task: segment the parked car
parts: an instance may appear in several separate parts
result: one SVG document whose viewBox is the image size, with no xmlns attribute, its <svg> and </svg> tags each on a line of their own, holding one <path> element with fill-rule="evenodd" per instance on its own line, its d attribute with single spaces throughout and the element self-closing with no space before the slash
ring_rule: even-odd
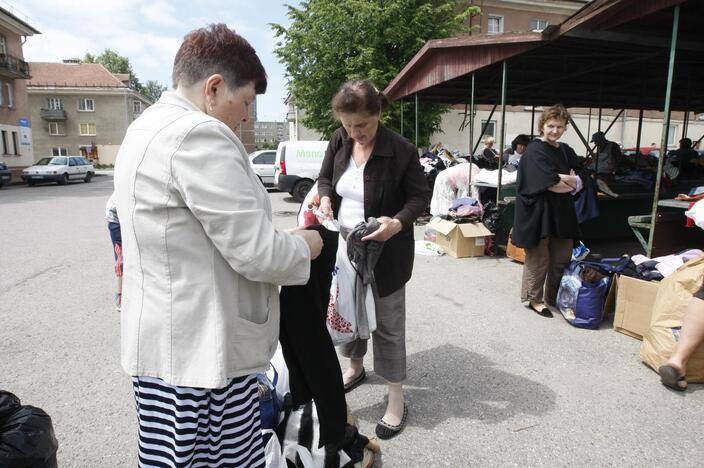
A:
<svg viewBox="0 0 704 468">
<path fill-rule="evenodd" d="M 6 164 L 4 162 L 0 162 L 0 188 L 4 185 L 10 182 L 11 178 L 11 172 L 8 168 Z"/>
<path fill-rule="evenodd" d="M 70 180 L 82 180 L 85 182 L 90 182 L 95 173 L 94 167 L 86 158 L 79 156 L 57 156 L 43 158 L 34 165 L 23 170 L 21 176 L 22 180 L 31 186 L 38 182 L 52 181 L 65 186 Z"/>
<path fill-rule="evenodd" d="M 289 192 L 297 202 L 302 202 L 317 179 L 329 141 L 286 141 L 278 143 L 275 172 L 275 183 L 280 191 Z"/>
<path fill-rule="evenodd" d="M 260 150 L 249 155 L 249 161 L 254 171 L 262 182 L 264 186 L 274 186 L 274 177 L 276 154 L 276 150 Z"/>
</svg>

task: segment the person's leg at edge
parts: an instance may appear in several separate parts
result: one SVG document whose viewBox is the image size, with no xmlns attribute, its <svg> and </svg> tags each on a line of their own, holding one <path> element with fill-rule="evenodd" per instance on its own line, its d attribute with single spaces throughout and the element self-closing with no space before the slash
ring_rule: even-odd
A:
<svg viewBox="0 0 704 468">
<path fill-rule="evenodd" d="M 675 368 L 683 376 L 686 372 L 687 362 L 691 356 L 704 341 L 704 300 L 694 297 L 690 301 L 690 302 L 684 315 L 681 330 L 680 338 L 677 344 L 675 351 L 665 364 Z M 687 386 L 684 381 L 681 386 Z"/>
<path fill-rule="evenodd" d="M 355 341 L 341 345 L 339 348 L 341 355 L 350 359 L 348 369 L 343 372 L 343 384 L 346 385 L 352 382 L 360 376 L 364 369 L 363 359 L 367 351 L 367 340 L 356 339 Z"/>
<path fill-rule="evenodd" d="M 573 240 L 550 237 L 548 241 L 549 258 L 547 276 L 545 283 L 545 292 L 544 299 L 546 304 L 551 305 L 555 305 L 558 291 L 563 272 L 571 260 L 573 247 Z"/>
<path fill-rule="evenodd" d="M 548 249 L 548 239 L 541 239 L 535 247 L 525 249 L 525 259 L 522 278 L 521 302 L 529 302 L 531 307 L 535 309 L 543 306 L 544 302 L 543 295 L 543 291 L 548 268 L 548 260 L 549 256 Z"/>
<path fill-rule="evenodd" d="M 375 297 L 377 328 L 373 336 L 374 371 L 387 381 L 388 399 L 387 407 L 382 419 L 391 426 L 398 426 L 403 418 L 405 402 L 402 383 L 406 378 L 405 315 L 405 285 L 386 297 Z"/>
</svg>

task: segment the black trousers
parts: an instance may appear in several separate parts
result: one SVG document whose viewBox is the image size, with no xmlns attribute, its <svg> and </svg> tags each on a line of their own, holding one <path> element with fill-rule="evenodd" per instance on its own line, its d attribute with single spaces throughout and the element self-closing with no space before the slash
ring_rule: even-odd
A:
<svg viewBox="0 0 704 468">
<path fill-rule="evenodd" d="M 289 372 L 291 392 L 294 405 L 301 405 L 313 400 L 316 406 L 320 425 L 320 446 L 341 443 L 345 435 L 347 411 L 342 375 L 335 350 L 326 326 L 326 319 L 332 271 L 334 267 L 337 248 L 338 233 L 329 231 L 321 226 L 317 225 L 308 228 L 317 230 L 323 239 L 324 245 L 321 255 L 312 262 L 309 282 L 303 286 L 283 286 L 280 295 L 281 310 L 280 341 L 283 353 Z"/>
</svg>

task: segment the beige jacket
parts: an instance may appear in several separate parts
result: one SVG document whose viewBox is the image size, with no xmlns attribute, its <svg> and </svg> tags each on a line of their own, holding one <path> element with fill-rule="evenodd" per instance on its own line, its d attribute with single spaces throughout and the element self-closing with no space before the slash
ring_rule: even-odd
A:
<svg viewBox="0 0 704 468">
<path fill-rule="evenodd" d="M 310 268 L 310 252 L 303 238 L 276 230 L 272 223 L 271 205 L 267 193 L 250 167 L 245 149 L 233 132 L 221 122 L 199 111 L 193 104 L 172 92 L 165 92 L 156 104 L 148 108 L 129 128 L 118 154 L 115 170 L 115 199 L 121 225 L 125 271 L 123 281 L 122 320 L 122 366 L 129 375 L 158 377 L 173 385 L 209 388 L 224 387 L 230 378 L 263 370 L 276 349 L 279 329 L 279 298 L 277 285 L 306 284 Z"/>
</svg>

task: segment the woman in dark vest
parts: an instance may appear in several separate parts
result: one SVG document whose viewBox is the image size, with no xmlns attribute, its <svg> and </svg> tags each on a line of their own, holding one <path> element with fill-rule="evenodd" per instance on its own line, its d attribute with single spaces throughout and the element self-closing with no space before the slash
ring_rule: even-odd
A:
<svg viewBox="0 0 704 468">
<path fill-rule="evenodd" d="M 371 217 L 376 217 L 381 224 L 380 228 L 361 240 L 384 242 L 382 253 L 374 269 L 375 284 L 374 293 L 377 327 L 372 334 L 375 372 L 387 381 L 389 398 L 386 412 L 377 424 L 376 433 L 381 438 L 389 438 L 399 433 L 405 425 L 408 411 L 403 399 L 402 382 L 406 377 L 405 326 L 405 283 L 411 278 L 414 256 L 413 222 L 423 213 L 429 202 L 430 191 L 420 165 L 416 147 L 380 123 L 381 112 L 387 100 L 368 80 L 345 82 L 332 100 L 333 112 L 343 125 L 331 137 L 321 169 L 318 182 L 321 199 L 320 211 L 327 217 L 337 219 L 342 229 L 350 229 Z M 343 376 L 346 392 L 352 389 L 365 379 L 363 359 L 367 349 L 367 340 L 357 340 L 341 347 L 340 352 L 350 359 L 350 366 Z"/>
<path fill-rule="evenodd" d="M 544 317 L 553 317 L 547 305 L 554 305 L 563 270 L 570 261 L 574 242 L 579 236 L 579 229 L 573 200 L 573 196 L 583 188 L 582 180 L 574 172 L 582 166 L 572 147 L 558 141 L 566 130 L 570 115 L 561 104 L 545 109 L 537 125 L 541 136 L 529 144 L 524 155 L 520 160 L 517 181 L 517 196 L 512 240 L 514 244 L 525 249 L 526 255 L 523 272 L 521 298 L 535 312 Z"/>
</svg>

